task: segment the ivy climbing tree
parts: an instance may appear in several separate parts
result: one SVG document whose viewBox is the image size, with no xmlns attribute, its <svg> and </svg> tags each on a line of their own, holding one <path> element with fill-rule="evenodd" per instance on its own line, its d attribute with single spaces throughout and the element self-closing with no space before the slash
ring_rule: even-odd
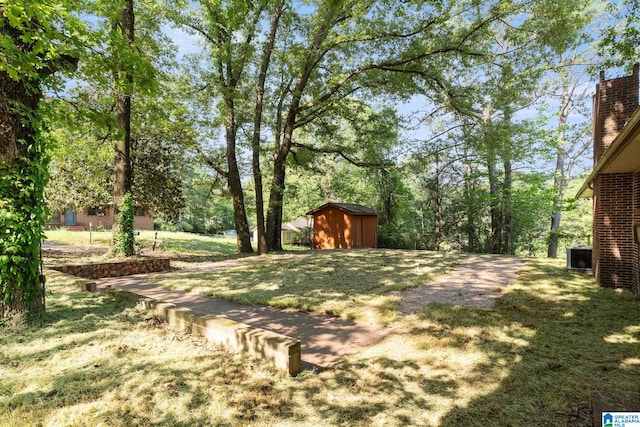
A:
<svg viewBox="0 0 640 427">
<path fill-rule="evenodd" d="M 132 195 L 126 192 L 122 199 L 118 213 L 115 237 L 114 252 L 120 255 L 129 256 L 134 255 L 134 209 Z"/>
<path fill-rule="evenodd" d="M 71 17 L 59 3 L 14 0 L 10 2 L 0 0 L 0 231 L 0 283 L 1 287 L 0 320 L 20 315 L 33 319 L 44 313 L 45 305 L 44 278 L 41 273 L 40 246 L 42 238 L 45 212 L 43 193 L 47 178 L 47 162 L 45 132 L 42 119 L 44 107 L 41 103 L 44 89 L 56 71 L 73 68 L 77 65 L 70 42 L 74 39 L 63 28 L 79 30 L 81 25 Z"/>
</svg>

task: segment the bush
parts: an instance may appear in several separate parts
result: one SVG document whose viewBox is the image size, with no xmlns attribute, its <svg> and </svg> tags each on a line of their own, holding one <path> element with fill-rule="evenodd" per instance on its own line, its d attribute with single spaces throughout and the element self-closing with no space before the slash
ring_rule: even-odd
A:
<svg viewBox="0 0 640 427">
<path fill-rule="evenodd" d="M 418 233 L 407 231 L 396 231 L 393 226 L 383 225 L 378 230 L 377 244 L 379 248 L 400 249 L 425 249 L 425 238 Z"/>
<path fill-rule="evenodd" d="M 167 220 L 161 217 L 155 217 L 154 220 L 154 230 L 163 231 L 175 232 L 180 231 L 179 225 L 175 223 Z"/>
</svg>

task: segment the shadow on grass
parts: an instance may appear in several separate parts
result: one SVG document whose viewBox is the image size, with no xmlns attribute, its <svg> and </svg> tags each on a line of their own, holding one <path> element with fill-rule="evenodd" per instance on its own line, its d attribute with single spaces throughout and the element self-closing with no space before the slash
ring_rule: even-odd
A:
<svg viewBox="0 0 640 427">
<path fill-rule="evenodd" d="M 197 380 L 203 375 L 188 362 L 184 367 L 166 366 L 183 362 L 178 358 L 173 358 L 166 339 L 156 337 L 170 334 L 149 325 L 131 302 L 93 294 L 65 292 L 55 292 L 41 325 L 30 325 L 14 329 L 0 328 L 0 425 L 111 425 L 115 426 L 136 425 L 210 425 L 212 418 L 202 411 L 192 413 L 167 403 L 179 398 L 190 408 L 201 409 L 209 404 L 210 396 Z M 222 359 L 223 351 L 214 351 L 200 359 Z M 156 340 L 157 350 L 144 348 L 149 339 Z M 241 363 L 236 360 L 225 362 L 230 366 Z M 187 355 L 191 358 L 193 351 L 192 347 Z"/>
<path fill-rule="evenodd" d="M 266 416 L 270 419 L 291 419 L 296 409 L 288 390 L 279 387 L 283 374 L 241 355 L 230 354 L 223 349 L 174 331 L 146 316 L 129 301 L 96 294 L 74 292 L 73 278 L 59 274 L 52 274 L 53 293 L 48 297 L 48 310 L 41 325 L 29 325 L 16 329 L 4 328 L 0 330 L 0 425 L 103 425 L 118 426 L 141 425 L 203 426 L 214 425 L 243 425 Z"/>
<path fill-rule="evenodd" d="M 26 349 L 21 355 L 12 355 L 12 363 L 19 363 L 29 361 L 42 361 L 72 347 L 85 345 L 111 336 L 110 326 L 117 322 L 132 325 L 140 320 L 136 317 L 127 315 L 127 311 L 133 308 L 136 304 L 122 299 L 117 299 L 97 294 L 64 292 L 60 298 L 48 298 L 47 311 L 40 324 L 24 328 L 24 336 L 14 338 L 20 343 L 23 343 Z M 29 345 L 29 339 L 44 343 L 44 345 Z M 52 346 L 47 343 L 58 343 Z"/>
<path fill-rule="evenodd" d="M 181 262 L 187 264 L 194 264 L 211 262 L 226 261 L 238 259 L 242 259 L 257 256 L 254 254 L 242 254 L 234 253 L 228 254 L 212 253 L 199 254 L 172 252 L 168 254 L 164 253 L 161 255 L 168 255 L 172 262 Z M 146 255 L 152 255 L 147 252 Z"/>
<path fill-rule="evenodd" d="M 341 316 L 350 309 L 356 311 L 364 305 L 384 316 L 393 308 L 388 301 L 377 298 L 390 292 L 417 286 L 450 269 L 458 262 L 459 258 L 425 251 L 359 250 L 355 251 L 343 251 L 290 253 L 217 271 L 171 274 L 157 278 L 157 283 L 163 286 L 250 305 L 267 305 L 282 308 L 293 308 Z"/>
<path fill-rule="evenodd" d="M 590 276 L 567 272 L 557 265 L 529 260 L 518 280 L 492 310 L 488 310 L 432 304 L 406 323 L 378 352 L 346 359 L 314 378 L 303 377 L 291 391 L 301 393 L 315 416 L 330 425 L 524 426 L 592 426 L 590 402 L 592 395 L 613 402 L 640 399 L 640 367 L 640 302 L 630 293 L 598 288 Z"/>
<path fill-rule="evenodd" d="M 434 410 L 441 403 L 431 399 L 435 396 L 452 397 L 455 393 L 455 382 L 445 378 L 434 378 L 417 364 L 406 360 L 396 360 L 390 357 L 379 356 L 370 359 L 357 361 L 343 361 L 333 368 L 331 372 L 323 373 L 318 383 L 311 382 L 301 385 L 306 405 L 313 409 L 314 415 L 328 425 L 345 426 L 390 425 L 394 426 L 415 425 L 426 425 L 420 416 Z"/>
<path fill-rule="evenodd" d="M 529 261 L 518 282 L 497 304 L 492 314 L 469 310 L 464 316 L 452 315 L 450 311 L 427 308 L 422 314 L 422 318 L 436 321 L 445 326 L 447 334 L 470 327 L 485 329 L 500 327 L 511 338 L 502 341 L 480 334 L 470 337 L 450 337 L 453 341 L 475 346 L 484 353 L 487 361 L 477 366 L 478 382 L 488 372 L 502 366 L 506 368 L 507 376 L 497 384 L 494 391 L 470 402 L 467 407 L 454 409 L 442 420 L 441 425 L 497 426 L 567 425 L 578 426 L 592 425 L 590 401 L 592 396 L 598 396 L 605 401 L 640 400 L 640 362 L 638 356 L 640 337 L 640 305 L 636 297 L 630 293 L 598 288 L 591 277 L 583 274 L 567 272 L 557 266 L 539 261 Z"/>
<path fill-rule="evenodd" d="M 121 425 L 299 425 L 556 426 L 591 426 L 590 399 L 593 394 L 607 401 L 630 400 L 640 398 L 640 304 L 633 294 L 598 288 L 590 276 L 566 272 L 556 264 L 531 259 L 492 311 L 432 304 L 416 315 L 394 322 L 395 333 L 374 347 L 339 362 L 335 367 L 320 373 L 305 372 L 296 378 L 287 378 L 261 363 L 232 355 L 216 348 L 200 352 L 194 343 L 179 351 L 188 339 L 150 325 L 126 303 L 85 294 L 59 295 L 50 307 L 48 326 L 0 335 L 0 373 L 7 372 L 0 383 L 0 418 L 23 425 L 64 423 Z M 46 374 L 52 378 L 39 384 Z M 91 357 L 83 358 L 94 347 Z"/>
</svg>

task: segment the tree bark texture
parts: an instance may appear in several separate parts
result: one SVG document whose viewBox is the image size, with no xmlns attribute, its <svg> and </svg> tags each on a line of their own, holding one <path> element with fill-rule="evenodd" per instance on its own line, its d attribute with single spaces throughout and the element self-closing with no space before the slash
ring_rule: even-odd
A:
<svg viewBox="0 0 640 427">
<path fill-rule="evenodd" d="M 558 116 L 558 142 L 554 180 L 554 198 L 552 207 L 551 222 L 547 257 L 556 259 L 559 241 L 559 232 L 562 215 L 561 208 L 566 190 L 567 180 L 567 172 L 565 166 L 565 162 L 567 154 L 565 146 L 567 142 L 565 138 L 565 133 L 564 128 L 567 122 L 569 111 L 569 106 L 571 99 L 571 92 L 563 78 L 563 94 Z"/>
<path fill-rule="evenodd" d="M 556 167 L 554 181 L 554 189 L 555 193 L 552 207 L 551 222 L 547 256 L 550 258 L 556 258 L 558 249 L 559 239 L 558 231 L 559 231 L 562 215 L 561 208 L 566 188 L 564 172 L 565 154 L 563 149 L 559 147 L 556 160 Z"/>
<path fill-rule="evenodd" d="M 282 251 L 281 231 L 282 224 L 284 196 L 286 171 L 285 163 L 289 150 L 283 148 L 278 154 L 274 162 L 274 170 L 270 190 L 269 207 L 268 207 L 266 235 L 268 248 L 272 251 Z"/>
<path fill-rule="evenodd" d="M 256 92 L 252 144 L 252 161 L 256 203 L 257 250 L 259 254 L 264 254 L 268 252 L 269 248 L 267 241 L 264 210 L 263 183 L 260 162 L 261 127 L 263 112 L 263 101 L 267 74 L 279 24 L 280 18 L 283 12 L 284 2 L 280 2 L 275 8 L 271 21 L 269 36 L 265 44 L 262 59 Z"/>
<path fill-rule="evenodd" d="M 490 153 L 487 160 L 487 167 L 489 178 L 490 202 L 491 230 L 491 253 L 496 254 L 500 254 L 502 243 L 502 216 L 500 199 L 499 182 L 497 174 L 496 159 L 494 154 Z"/>
<path fill-rule="evenodd" d="M 515 240 L 513 224 L 512 205 L 512 199 L 513 175 L 511 159 L 507 157 L 503 158 L 504 174 L 504 178 L 502 200 L 503 198 L 502 208 L 503 214 L 502 223 L 504 234 L 504 247 L 502 253 L 508 254 L 512 254 L 513 246 Z"/>
<path fill-rule="evenodd" d="M 228 168 L 227 175 L 227 182 L 232 198 L 234 213 L 234 219 L 236 230 L 236 234 L 238 249 L 239 253 L 249 253 L 253 252 L 251 241 L 251 234 L 246 215 L 246 211 L 242 186 L 241 179 L 236 156 L 236 126 L 234 112 L 234 105 L 232 100 L 227 100 L 227 114 L 225 119 L 227 155 L 227 164 Z"/>
<path fill-rule="evenodd" d="M 339 13 L 335 10 L 328 13 L 317 28 L 308 46 L 308 53 L 298 72 L 287 112 L 281 143 L 276 145 L 274 156 L 274 165 L 273 178 L 271 183 L 266 232 L 268 249 L 277 251 L 282 250 L 281 233 L 286 172 L 286 160 L 293 142 L 293 134 L 300 109 L 300 105 L 303 94 L 311 77 L 313 71 L 318 65 L 318 59 L 322 55 L 320 47 L 325 41 L 332 26 L 337 23 L 337 16 L 333 13 Z"/>
<path fill-rule="evenodd" d="M 464 192 L 466 204 L 465 208 L 466 212 L 465 230 L 467 235 L 467 250 L 470 252 L 480 252 L 476 231 L 476 226 L 478 213 L 475 208 L 475 203 L 473 203 L 474 190 L 473 186 L 473 182 L 471 178 L 471 167 L 468 161 L 465 160 L 464 167 Z M 468 159 L 467 149 L 465 148 L 464 158 Z"/>
<path fill-rule="evenodd" d="M 440 192 L 440 170 L 439 157 L 436 152 L 435 165 L 435 174 L 434 191 L 435 195 L 434 202 L 434 251 L 440 251 L 441 242 L 442 238 L 441 226 L 442 222 L 442 213 L 441 202 L 442 200 Z"/>
<path fill-rule="evenodd" d="M 114 190 L 113 194 L 115 214 L 116 218 L 124 194 L 131 192 L 132 183 L 131 150 L 131 102 L 133 79 L 133 75 L 127 67 L 121 66 L 119 70 L 115 72 L 114 79 L 115 83 L 124 80 L 126 84 L 126 91 L 118 90 L 116 94 L 116 100 L 115 109 L 117 124 L 122 137 L 114 142 Z M 135 19 L 133 5 L 133 0 L 127 0 L 120 12 L 118 20 L 113 23 L 114 29 L 118 29 L 126 40 L 131 44 L 135 41 Z"/>
<path fill-rule="evenodd" d="M 116 121 L 122 137 L 114 141 L 114 188 L 113 195 L 114 219 L 113 224 L 114 248 L 123 251 L 123 255 L 128 256 L 134 255 L 133 236 L 133 230 L 120 230 L 118 223 L 119 211 L 125 194 L 132 194 L 131 128 L 131 101 L 134 77 L 130 68 L 121 64 L 119 68 L 114 74 L 114 81 L 117 88 L 124 83 L 125 90 L 117 89 L 115 107 Z M 129 47 L 133 47 L 135 40 L 135 18 L 133 4 L 133 0 L 126 0 L 117 20 L 113 24 L 114 30 L 119 30 Z M 116 239 L 120 239 L 127 244 L 122 247 L 118 247 Z M 131 235 L 125 236 L 120 233 L 127 233 Z"/>
</svg>

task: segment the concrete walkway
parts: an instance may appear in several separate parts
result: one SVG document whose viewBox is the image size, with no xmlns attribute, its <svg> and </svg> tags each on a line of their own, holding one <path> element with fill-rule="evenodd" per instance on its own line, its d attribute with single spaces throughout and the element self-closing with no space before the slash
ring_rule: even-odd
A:
<svg viewBox="0 0 640 427">
<path fill-rule="evenodd" d="M 269 307 L 244 305 L 181 291 L 167 289 L 153 283 L 155 277 L 163 273 L 101 279 L 96 281 L 98 289 L 115 288 L 125 290 L 154 300 L 172 303 L 179 307 L 185 307 L 197 312 L 219 316 L 252 326 L 275 332 L 300 340 L 302 351 L 301 358 L 305 367 L 330 367 L 343 356 L 355 353 L 375 343 L 390 333 L 390 329 L 378 326 L 325 315 L 305 313 L 294 309 L 285 310 Z M 502 290 L 516 278 L 517 272 L 524 263 L 520 258 L 477 255 L 469 257 L 467 262 L 455 268 L 452 273 L 436 280 L 402 292 L 393 292 L 400 299 L 399 312 L 406 315 L 422 309 L 430 302 L 485 308 L 490 308 L 502 294 Z M 240 266 L 249 260 L 234 260 L 202 264 L 182 271 L 187 272 L 215 271 Z"/>
<path fill-rule="evenodd" d="M 115 288 L 125 290 L 155 300 L 173 303 L 179 307 L 185 307 L 197 312 L 219 316 L 252 326 L 279 333 L 301 341 L 301 357 L 304 368 L 315 367 L 326 368 L 337 362 L 342 356 L 356 353 L 363 348 L 374 344 L 389 333 L 390 329 L 374 325 L 323 315 L 306 313 L 291 309 L 285 310 L 269 307 L 244 305 L 176 290 L 169 290 L 153 283 L 153 275 L 136 275 L 96 280 L 98 289 Z M 219 268 L 229 268 L 227 264 Z"/>
<path fill-rule="evenodd" d="M 491 308 L 497 299 L 501 297 L 504 288 L 517 278 L 517 273 L 524 264 L 522 259 L 515 257 L 511 257 L 491 255 L 474 255 L 469 257 L 465 263 L 455 267 L 449 275 L 443 276 L 433 281 L 402 292 L 394 292 L 400 299 L 399 312 L 406 315 L 411 314 L 422 309 L 428 304 L 432 302 L 478 308 Z"/>
</svg>

